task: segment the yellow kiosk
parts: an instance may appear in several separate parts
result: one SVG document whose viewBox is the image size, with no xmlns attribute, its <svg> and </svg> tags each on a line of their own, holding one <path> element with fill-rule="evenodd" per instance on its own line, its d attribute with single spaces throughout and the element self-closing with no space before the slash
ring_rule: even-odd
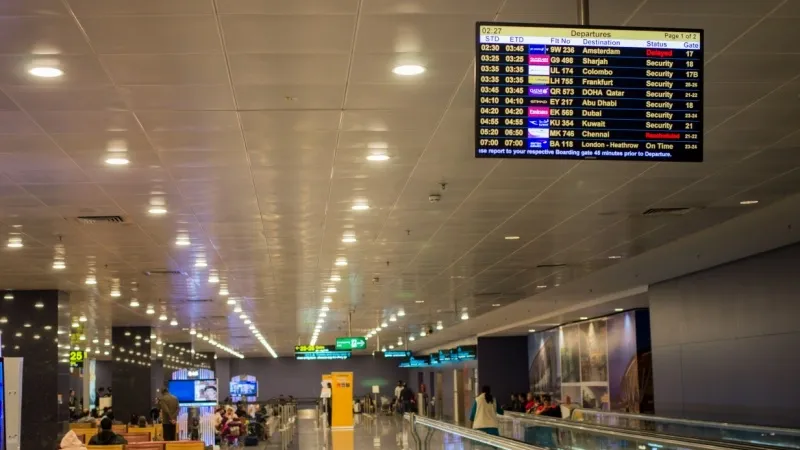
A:
<svg viewBox="0 0 800 450">
<path fill-rule="evenodd" d="M 353 372 L 334 372 L 330 374 L 332 385 L 332 450 L 349 450 L 353 448 L 354 442 L 354 434 L 353 429 L 354 425 L 353 404 Z"/>
</svg>

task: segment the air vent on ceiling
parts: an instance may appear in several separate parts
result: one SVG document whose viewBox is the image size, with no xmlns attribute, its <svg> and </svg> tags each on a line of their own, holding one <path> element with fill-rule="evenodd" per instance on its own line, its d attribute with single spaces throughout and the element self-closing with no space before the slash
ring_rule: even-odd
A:
<svg viewBox="0 0 800 450">
<path fill-rule="evenodd" d="M 148 276 L 161 275 L 166 275 L 173 276 L 182 275 L 186 276 L 187 274 L 178 270 L 162 269 L 153 269 L 144 272 L 144 274 Z"/>
<path fill-rule="evenodd" d="M 673 215 L 683 215 L 690 212 L 694 209 L 690 207 L 669 207 L 667 208 L 652 208 L 647 210 L 642 213 L 643 216 L 650 216 Z"/>
<path fill-rule="evenodd" d="M 116 215 L 112 216 L 78 216 L 76 219 L 79 223 L 87 225 L 97 224 L 104 223 L 125 223 L 124 217 Z"/>
<path fill-rule="evenodd" d="M 537 265 L 536 268 L 560 268 L 568 266 L 565 264 L 539 264 L 541 265 Z"/>
<path fill-rule="evenodd" d="M 200 298 L 196 299 L 188 298 L 183 298 L 185 299 L 172 300 L 172 302 L 177 303 L 204 303 L 211 302 L 214 301 L 210 298 Z"/>
</svg>

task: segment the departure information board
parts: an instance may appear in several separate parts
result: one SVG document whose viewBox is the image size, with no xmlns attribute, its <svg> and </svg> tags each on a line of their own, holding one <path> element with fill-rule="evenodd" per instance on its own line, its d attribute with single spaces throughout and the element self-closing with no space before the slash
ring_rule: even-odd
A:
<svg viewBox="0 0 800 450">
<path fill-rule="evenodd" d="M 703 30 L 698 30 L 515 24 L 493 23 L 477 23 L 475 98 L 476 102 L 476 158 L 568 159 L 698 162 L 703 160 L 702 134 L 703 64 Z"/>
</svg>

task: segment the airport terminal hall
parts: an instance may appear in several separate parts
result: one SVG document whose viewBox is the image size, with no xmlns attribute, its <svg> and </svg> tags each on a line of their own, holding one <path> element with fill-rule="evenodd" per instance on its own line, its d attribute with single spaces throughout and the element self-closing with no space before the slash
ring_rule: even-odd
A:
<svg viewBox="0 0 800 450">
<path fill-rule="evenodd" d="M 0 0 L 0 450 L 800 450 L 800 37 L 800 0 Z"/>
</svg>

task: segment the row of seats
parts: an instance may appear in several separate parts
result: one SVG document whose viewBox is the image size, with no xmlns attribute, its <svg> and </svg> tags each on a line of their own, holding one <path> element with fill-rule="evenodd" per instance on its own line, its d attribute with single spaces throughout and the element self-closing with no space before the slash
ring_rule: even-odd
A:
<svg viewBox="0 0 800 450">
<path fill-rule="evenodd" d="M 204 450 L 204 443 L 201 441 L 183 441 L 165 442 L 161 441 L 145 442 L 136 442 L 132 443 L 130 442 L 126 445 L 108 445 L 98 446 L 88 445 L 86 450 Z"/>
</svg>

